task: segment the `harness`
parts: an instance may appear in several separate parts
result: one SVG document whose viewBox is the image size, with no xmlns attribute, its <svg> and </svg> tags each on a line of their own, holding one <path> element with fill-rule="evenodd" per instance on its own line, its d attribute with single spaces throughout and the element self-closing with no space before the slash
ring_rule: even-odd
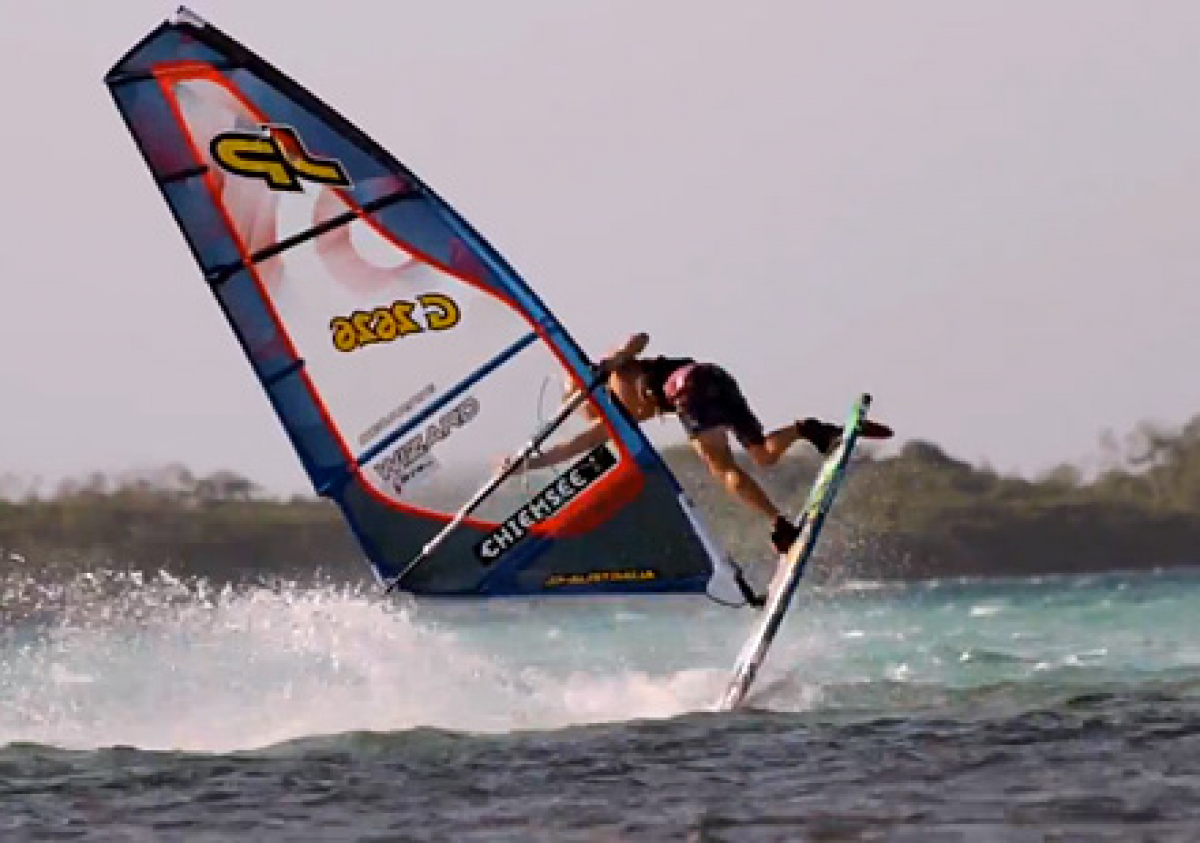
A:
<svg viewBox="0 0 1200 843">
<path fill-rule="evenodd" d="M 672 405 L 676 404 L 678 398 L 686 389 L 689 378 L 697 367 L 696 363 L 690 362 L 674 370 L 666 380 L 663 389 L 664 396 Z"/>
<path fill-rule="evenodd" d="M 655 358 L 640 359 L 637 362 L 645 391 L 649 393 L 660 412 L 671 412 L 675 409 L 676 400 L 686 384 L 686 375 L 697 365 L 692 358 L 669 358 L 660 356 Z"/>
</svg>

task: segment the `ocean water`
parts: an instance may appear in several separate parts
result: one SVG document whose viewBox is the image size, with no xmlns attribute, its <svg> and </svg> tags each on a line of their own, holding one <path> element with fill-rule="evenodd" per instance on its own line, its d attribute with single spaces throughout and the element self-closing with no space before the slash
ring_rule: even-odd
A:
<svg viewBox="0 0 1200 843">
<path fill-rule="evenodd" d="M 55 585 L 9 577 L 3 584 L 5 623 L 0 636 L 0 840 L 765 840 L 1200 840 L 1200 573 L 1162 572 L 1091 577 L 803 589 L 743 712 L 712 712 L 754 615 L 693 598 L 396 603 L 367 590 L 330 586 L 216 590 L 201 584 L 107 573 Z"/>
</svg>

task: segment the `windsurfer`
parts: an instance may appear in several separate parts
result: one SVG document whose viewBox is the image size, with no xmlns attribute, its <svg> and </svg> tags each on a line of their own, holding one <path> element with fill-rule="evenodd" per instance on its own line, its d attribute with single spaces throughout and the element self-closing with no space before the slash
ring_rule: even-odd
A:
<svg viewBox="0 0 1200 843">
<path fill-rule="evenodd" d="M 785 517 L 753 477 L 734 459 L 729 438 L 731 432 L 758 467 L 774 466 L 794 443 L 804 438 L 822 454 L 832 453 L 840 437 L 840 426 L 809 417 L 767 433 L 745 399 L 736 380 L 717 364 L 698 362 L 690 358 L 640 357 L 650 341 L 646 333 L 637 333 L 599 363 L 602 372 L 608 372 L 607 389 L 638 422 L 663 414 L 676 413 L 688 435 L 691 445 L 712 476 L 732 495 L 771 522 L 770 540 L 777 551 L 784 554 L 799 535 L 799 530 Z M 592 415 L 588 428 L 573 437 L 528 457 L 521 468 L 529 469 L 553 465 L 584 452 L 607 439 L 608 433 L 601 419 Z M 892 429 L 882 424 L 867 420 L 860 435 L 870 438 L 892 437 Z"/>
</svg>

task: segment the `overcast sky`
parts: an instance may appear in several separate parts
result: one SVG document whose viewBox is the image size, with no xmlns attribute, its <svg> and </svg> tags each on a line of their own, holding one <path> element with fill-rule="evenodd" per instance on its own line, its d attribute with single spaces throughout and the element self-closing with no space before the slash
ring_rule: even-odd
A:
<svg viewBox="0 0 1200 843">
<path fill-rule="evenodd" d="M 636 329 L 650 332 L 654 349 L 717 360 L 734 372 L 769 426 L 803 415 L 841 416 L 856 393 L 867 389 L 903 438 L 932 439 L 960 458 L 1033 474 L 1060 461 L 1094 458 L 1102 431 L 1126 432 L 1144 418 L 1179 424 L 1200 411 L 1200 293 L 1195 282 L 1200 251 L 1200 2 L 806 2 L 799 0 L 505 0 L 309 4 L 196 1 L 193 8 L 335 106 L 434 186 L 503 252 L 585 346 L 599 353 Z M 302 472 L 101 83 L 106 68 L 173 9 L 170 3 L 0 2 L 0 99 L 6 111 L 0 146 L 8 183 L 3 203 L 0 470 L 49 475 L 182 461 L 202 470 L 231 466 L 280 491 L 308 488 Z"/>
</svg>

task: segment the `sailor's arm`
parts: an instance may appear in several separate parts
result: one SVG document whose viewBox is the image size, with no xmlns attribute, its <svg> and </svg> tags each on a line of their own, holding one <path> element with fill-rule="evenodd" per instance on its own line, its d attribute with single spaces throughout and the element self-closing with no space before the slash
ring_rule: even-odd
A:
<svg viewBox="0 0 1200 843">
<path fill-rule="evenodd" d="M 638 356 L 647 346 L 649 342 L 649 336 L 642 331 L 629 337 L 623 346 L 600 360 L 596 367 L 596 376 L 610 374 Z M 574 386 L 564 393 L 564 403 L 574 400 L 582 389 L 578 386 Z"/>
<path fill-rule="evenodd" d="M 523 468 L 530 469 L 542 468 L 556 464 L 583 453 L 608 440 L 609 436 L 608 431 L 602 419 L 595 419 L 589 427 L 573 437 L 548 448 L 542 452 L 533 454 L 523 461 Z"/>
<path fill-rule="evenodd" d="M 583 453 L 608 440 L 609 434 L 601 418 L 595 418 L 587 428 L 575 436 L 527 458 L 518 471 L 545 467 L 553 465 Z M 643 331 L 629 337 L 621 348 L 603 358 L 598 365 L 598 373 L 611 373 L 635 358 L 646 348 L 649 342 L 649 335 Z M 566 400 L 570 401 L 581 390 L 577 388 Z"/>
<path fill-rule="evenodd" d="M 600 364 L 601 371 L 612 372 L 638 356 L 648 346 L 649 340 L 648 333 L 640 332 L 629 337 L 621 348 L 605 357 Z"/>
</svg>

